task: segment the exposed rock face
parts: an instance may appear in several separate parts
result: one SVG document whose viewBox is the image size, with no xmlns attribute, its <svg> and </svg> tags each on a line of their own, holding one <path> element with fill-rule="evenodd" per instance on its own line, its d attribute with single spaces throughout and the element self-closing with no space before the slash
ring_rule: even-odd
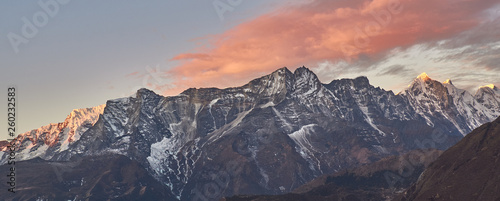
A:
<svg viewBox="0 0 500 201">
<path fill-rule="evenodd" d="M 493 122 L 488 123 L 476 129 L 465 137 L 455 145 L 446 151 L 431 165 L 425 170 L 418 182 L 407 191 L 402 197 L 397 199 L 403 201 L 436 200 L 473 200 L 496 201 L 500 200 L 500 175 L 498 171 L 500 167 L 500 117 Z"/>
<path fill-rule="evenodd" d="M 335 80 L 328 84 L 321 83 L 313 72 L 303 66 L 293 72 L 283 68 L 263 77 L 253 80 L 244 86 L 224 89 L 209 88 L 203 89 L 189 89 L 177 96 L 164 97 L 146 89 L 140 89 L 134 96 L 109 101 L 96 122 L 94 117 L 79 127 L 83 133 L 70 138 L 64 125 L 52 135 L 43 135 L 48 128 L 43 128 L 36 139 L 28 138 L 26 133 L 17 138 L 22 160 L 40 157 L 47 160 L 64 161 L 74 157 L 91 157 L 109 153 L 124 155 L 145 167 L 150 175 L 168 188 L 177 199 L 188 200 L 216 200 L 223 196 L 242 194 L 271 194 L 286 193 L 322 174 L 333 173 L 344 169 L 374 162 L 384 157 L 422 148 L 432 148 L 445 149 L 454 144 L 477 125 L 493 120 L 493 116 L 500 116 L 500 111 L 482 104 L 497 101 L 484 95 L 482 100 L 472 99 L 464 92 L 420 75 L 407 90 L 398 95 L 371 85 L 366 77 L 350 79 Z M 2 152 L 2 163 L 6 162 L 7 152 Z M 66 145 L 64 139 L 72 139 Z"/>
<path fill-rule="evenodd" d="M 376 162 L 352 169 L 341 171 L 332 175 L 323 175 L 301 186 L 290 193 L 282 195 L 243 195 L 230 197 L 221 199 L 224 201 L 344 201 L 372 201 L 389 200 L 394 197 L 400 192 L 411 186 L 417 180 L 419 176 L 429 164 L 436 160 L 443 151 L 435 150 L 415 150 L 403 155 L 388 157 Z"/>
</svg>

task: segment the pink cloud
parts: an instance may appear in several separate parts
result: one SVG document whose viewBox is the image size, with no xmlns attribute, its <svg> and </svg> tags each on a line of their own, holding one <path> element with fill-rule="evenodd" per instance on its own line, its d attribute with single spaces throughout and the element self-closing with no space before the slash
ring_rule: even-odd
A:
<svg viewBox="0 0 500 201">
<path fill-rule="evenodd" d="M 172 60 L 181 60 L 192 59 L 196 59 L 205 60 L 210 59 L 210 55 L 208 54 L 194 53 L 196 54 L 190 53 L 183 53 L 185 54 L 180 54 L 171 59 Z"/>
<path fill-rule="evenodd" d="M 181 60 L 181 64 L 168 72 L 174 79 L 175 88 L 165 92 L 169 95 L 173 95 L 189 87 L 224 87 L 241 85 L 258 76 L 284 66 L 293 68 L 304 65 L 309 66 L 315 65 L 319 62 L 346 60 L 354 63 L 360 54 L 375 58 L 394 48 L 399 47 L 405 48 L 415 44 L 434 41 L 449 38 L 477 26 L 482 21 L 480 13 L 498 2 L 493 0 L 445 0 L 441 1 L 431 0 L 356 0 L 332 2 L 328 0 L 316 0 L 306 5 L 284 8 L 272 13 L 264 15 L 239 25 L 232 29 L 215 37 L 212 49 L 194 53 L 181 53 L 170 60 Z"/>
<path fill-rule="evenodd" d="M 138 76 L 139 74 L 139 72 L 137 71 L 135 71 L 126 75 L 127 77 L 134 76 Z"/>
</svg>

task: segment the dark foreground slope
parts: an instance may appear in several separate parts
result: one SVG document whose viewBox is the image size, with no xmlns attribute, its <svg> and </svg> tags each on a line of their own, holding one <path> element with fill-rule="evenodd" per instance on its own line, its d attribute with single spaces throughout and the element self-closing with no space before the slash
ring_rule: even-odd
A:
<svg viewBox="0 0 500 201">
<path fill-rule="evenodd" d="M 342 171 L 332 175 L 326 175 L 319 177 L 308 183 L 296 189 L 291 193 L 283 195 L 253 196 L 235 196 L 223 199 L 225 201 L 358 201 L 377 201 L 391 199 L 399 192 L 409 187 L 412 183 L 416 181 L 425 168 L 443 152 L 438 150 L 415 150 L 401 156 L 392 156 L 370 164 L 346 171 Z"/>
<path fill-rule="evenodd" d="M 4 188 L 0 190 L 1 200 L 92 200 L 170 200 L 175 200 L 175 198 L 166 187 L 157 181 L 151 176 L 147 172 L 138 162 L 133 161 L 122 155 L 102 155 L 104 156 L 89 157 L 72 160 L 68 162 L 52 162 L 39 159 L 35 159 L 19 162 L 15 164 L 16 172 L 16 181 L 15 193 L 7 192 L 8 187 L 4 184 L 0 185 Z M 7 175 L 10 167 L 9 165 L 4 165 L 0 167 L 1 175 Z"/>
<path fill-rule="evenodd" d="M 434 200 L 432 201 L 460 200 L 500 201 L 500 117 L 493 122 L 488 123 L 476 129 L 454 146 L 446 151 L 431 165 L 424 172 L 420 180 L 405 193 L 402 198 L 396 200 L 407 201 Z"/>
</svg>

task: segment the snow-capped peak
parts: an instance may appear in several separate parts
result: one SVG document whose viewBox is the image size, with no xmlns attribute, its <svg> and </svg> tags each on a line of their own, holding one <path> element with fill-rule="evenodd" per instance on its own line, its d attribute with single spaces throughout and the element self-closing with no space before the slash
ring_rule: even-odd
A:
<svg viewBox="0 0 500 201">
<path fill-rule="evenodd" d="M 411 105 L 414 107 L 416 112 L 427 120 L 428 125 L 433 125 L 432 120 L 438 113 L 454 125 L 460 133 L 464 135 L 469 131 L 479 126 L 483 123 L 495 118 L 500 114 L 498 111 L 500 97 L 496 98 L 496 92 L 493 90 L 494 86 L 490 85 L 479 89 L 475 96 L 465 90 L 456 88 L 450 79 L 442 83 L 432 79 L 425 73 L 421 73 L 400 95 L 407 97 Z M 462 120 L 454 118 L 457 114 L 465 119 Z"/>
<path fill-rule="evenodd" d="M 427 75 L 428 74 L 424 72 L 418 76 L 408 85 L 407 89 L 399 93 L 407 93 L 404 91 L 408 91 L 408 89 L 411 89 L 411 91 L 419 90 L 420 91 L 426 91 L 427 86 L 429 81 L 434 81 Z"/>
<path fill-rule="evenodd" d="M 20 134 L 16 137 L 16 141 L 20 144 L 18 149 L 21 154 L 19 156 L 19 160 L 26 160 L 38 157 L 44 158 L 49 157 L 55 153 L 67 150 L 69 145 L 74 142 L 79 140 L 82 134 L 95 124 L 104 110 L 106 103 L 92 108 L 74 109 L 62 123 L 54 123 Z M 0 160 L 0 164 L 5 163 L 5 158 L 3 155 Z M 6 147 L 1 147 L 0 150 L 6 150 Z"/>
<path fill-rule="evenodd" d="M 486 85 L 479 88 L 474 96 L 477 100 L 477 101 L 483 105 L 494 115 L 500 115 L 500 89 L 498 89 L 495 85 L 491 84 L 490 85 Z"/>
<path fill-rule="evenodd" d="M 90 108 L 74 109 L 68 116 L 64 122 L 71 121 L 72 124 L 78 124 L 77 126 L 81 125 L 81 122 L 86 120 L 93 119 L 99 116 L 99 114 L 102 114 L 106 104 L 103 104 L 98 106 Z"/>
<path fill-rule="evenodd" d="M 500 89 L 493 84 L 489 84 L 489 85 L 482 86 L 476 91 L 475 95 L 477 99 L 484 99 L 482 98 L 486 95 L 499 98 L 499 102 L 500 100 Z"/>
</svg>

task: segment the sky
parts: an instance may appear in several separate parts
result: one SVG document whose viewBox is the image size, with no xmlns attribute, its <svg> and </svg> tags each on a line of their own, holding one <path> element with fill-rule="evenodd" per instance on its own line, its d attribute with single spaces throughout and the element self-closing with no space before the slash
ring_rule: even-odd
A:
<svg viewBox="0 0 500 201">
<path fill-rule="evenodd" d="M 304 65 L 317 74 L 322 82 L 327 83 L 335 79 L 367 76 L 372 85 L 396 92 L 402 91 L 419 73 L 426 72 L 431 78 L 441 81 L 451 79 L 454 85 L 474 93 L 479 86 L 490 84 L 500 85 L 500 3 L 495 0 L 304 0 L 233 0 L 151 1 L 113 0 L 107 1 L 39 0 L 35 1 L 3 1 L 0 5 L 0 83 L 3 96 L 0 100 L 7 114 L 7 87 L 16 86 L 17 132 L 22 133 L 50 123 L 62 122 L 72 109 L 92 107 L 103 104 L 108 100 L 132 95 L 137 89 L 144 87 L 166 96 L 175 95 L 190 87 L 217 87 L 221 88 L 239 86 L 282 67 L 292 70 Z M 7 122 L 6 114 L 0 116 L 0 121 Z M 7 131 L 6 125 L 1 124 L 0 129 Z M 0 139 L 8 138 L 4 131 Z"/>
</svg>

